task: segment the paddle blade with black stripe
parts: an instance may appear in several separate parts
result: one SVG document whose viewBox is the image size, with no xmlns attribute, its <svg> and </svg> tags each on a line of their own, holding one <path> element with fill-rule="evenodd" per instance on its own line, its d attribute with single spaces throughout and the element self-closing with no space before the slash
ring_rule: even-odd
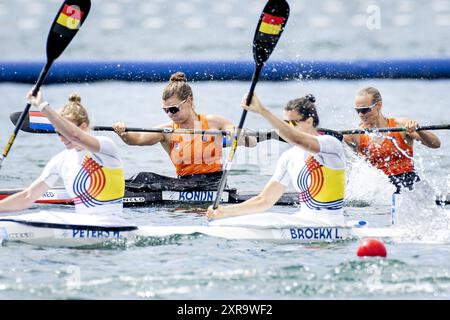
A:
<svg viewBox="0 0 450 320">
<path fill-rule="evenodd" d="M 253 42 L 253 55 L 256 66 L 252 78 L 251 86 L 247 96 L 246 105 L 250 105 L 254 91 L 263 67 L 273 51 L 286 25 L 289 15 L 289 4 L 284 0 L 269 0 L 264 8 L 257 25 Z M 237 129 L 236 134 L 233 138 L 233 140 L 227 161 L 225 165 L 222 177 L 214 203 L 212 208 L 217 209 L 222 195 L 235 153 L 237 149 L 238 143 L 245 120 L 248 111 L 244 109 L 241 116 Z"/>
<path fill-rule="evenodd" d="M 47 40 L 47 61 L 43 68 L 33 89 L 32 95 L 35 97 L 39 91 L 41 86 L 45 79 L 53 63 L 62 53 L 74 37 L 82 25 L 90 10 L 91 3 L 90 0 L 67 0 L 64 1 L 53 22 L 50 29 Z M 4 160 L 8 155 L 20 129 L 25 121 L 29 116 L 28 113 L 32 104 L 28 103 L 18 119 L 13 133 L 10 137 L 6 146 L 0 158 L 0 169 Z"/>
<path fill-rule="evenodd" d="M 253 51 L 254 59 L 257 65 L 261 65 L 266 62 L 273 51 L 284 30 L 286 24 L 289 16 L 289 4 L 284 0 L 274 0 L 268 2 L 264 8 L 256 29 L 253 44 Z"/>
<path fill-rule="evenodd" d="M 90 10 L 91 4 L 91 0 L 65 0 L 54 20 L 49 32 L 47 43 L 47 60 L 56 60 L 66 48 L 79 30 L 87 17 Z"/>
</svg>

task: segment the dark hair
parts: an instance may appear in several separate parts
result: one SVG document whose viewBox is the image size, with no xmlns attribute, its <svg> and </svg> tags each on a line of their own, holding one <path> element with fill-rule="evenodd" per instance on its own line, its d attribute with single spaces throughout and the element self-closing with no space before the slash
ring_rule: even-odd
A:
<svg viewBox="0 0 450 320">
<path fill-rule="evenodd" d="M 313 127 L 317 127 L 319 123 L 319 119 L 317 111 L 315 104 L 316 99 L 312 94 L 308 94 L 301 98 L 290 100 L 285 107 L 284 110 L 288 111 L 292 111 L 294 110 L 298 112 L 302 116 L 301 120 L 305 120 L 312 116 L 313 120 Z"/>
<path fill-rule="evenodd" d="M 170 98 L 175 95 L 182 100 L 186 99 L 190 96 L 193 97 L 192 89 L 187 82 L 187 78 L 183 72 L 177 72 L 172 74 L 169 82 L 165 88 L 162 95 L 162 100 L 166 100 Z"/>
</svg>

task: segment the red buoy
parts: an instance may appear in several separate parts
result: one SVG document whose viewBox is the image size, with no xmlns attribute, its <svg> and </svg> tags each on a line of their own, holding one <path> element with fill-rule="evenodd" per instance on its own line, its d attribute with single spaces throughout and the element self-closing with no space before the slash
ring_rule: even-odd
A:
<svg viewBox="0 0 450 320">
<path fill-rule="evenodd" d="M 369 238 L 362 240 L 357 250 L 357 256 L 361 257 L 370 256 L 375 256 L 386 257 L 387 253 L 385 246 L 382 241 L 372 238 Z"/>
</svg>

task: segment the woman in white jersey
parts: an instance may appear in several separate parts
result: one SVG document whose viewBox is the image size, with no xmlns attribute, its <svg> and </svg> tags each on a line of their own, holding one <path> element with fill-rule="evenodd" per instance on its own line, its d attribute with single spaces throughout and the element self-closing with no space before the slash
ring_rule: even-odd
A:
<svg viewBox="0 0 450 320">
<path fill-rule="evenodd" d="M 75 203 L 76 212 L 101 214 L 108 213 L 117 213 L 122 211 L 122 201 L 125 191 L 123 166 L 115 144 L 109 137 L 96 137 L 89 134 L 89 119 L 86 109 L 82 106 L 80 97 L 75 94 L 70 95 L 68 103 L 63 107 L 59 113 L 53 110 L 43 98 L 42 93 L 38 93 L 37 97 L 32 97 L 31 92 L 27 95 L 28 101 L 47 117 L 55 128 L 65 149 L 51 159 L 44 169 L 40 177 L 24 190 L 9 197 L 0 202 L 0 212 L 10 212 L 23 210 L 31 206 L 42 194 L 55 185 L 61 177 L 66 190 Z"/>
<path fill-rule="evenodd" d="M 335 137 L 328 135 L 320 135 L 316 129 L 319 123 L 319 118 L 314 104 L 315 100 L 314 96 L 308 95 L 301 98 L 289 101 L 284 110 L 283 121 L 273 114 L 254 96 L 250 105 L 245 107 L 245 95 L 241 104 L 246 110 L 258 113 L 264 117 L 273 127 L 279 130 L 279 135 L 294 147 L 282 153 L 274 174 L 259 195 L 239 204 L 227 206 L 220 206 L 214 211 L 211 206 L 207 211 L 208 218 L 212 219 L 243 215 L 256 213 L 260 213 L 272 207 L 291 183 L 299 194 L 299 200 L 301 207 L 298 217 L 309 223 L 344 225 L 343 206 L 345 175 L 345 161 L 342 143 Z"/>
</svg>

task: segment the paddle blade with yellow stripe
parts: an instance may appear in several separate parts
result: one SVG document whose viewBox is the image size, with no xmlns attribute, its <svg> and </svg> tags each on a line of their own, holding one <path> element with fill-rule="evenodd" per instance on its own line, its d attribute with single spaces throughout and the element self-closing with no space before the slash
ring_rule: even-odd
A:
<svg viewBox="0 0 450 320">
<path fill-rule="evenodd" d="M 284 0 L 269 0 L 262 12 L 260 19 L 255 32 L 253 47 L 254 58 L 258 65 L 264 64 L 270 56 L 278 41 L 283 31 L 289 16 L 289 4 Z"/>
<path fill-rule="evenodd" d="M 47 45 L 47 57 L 51 60 L 57 59 L 67 46 L 81 27 L 89 12 L 91 5 L 91 0 L 66 0 L 62 5 L 50 29 Z"/>
</svg>

